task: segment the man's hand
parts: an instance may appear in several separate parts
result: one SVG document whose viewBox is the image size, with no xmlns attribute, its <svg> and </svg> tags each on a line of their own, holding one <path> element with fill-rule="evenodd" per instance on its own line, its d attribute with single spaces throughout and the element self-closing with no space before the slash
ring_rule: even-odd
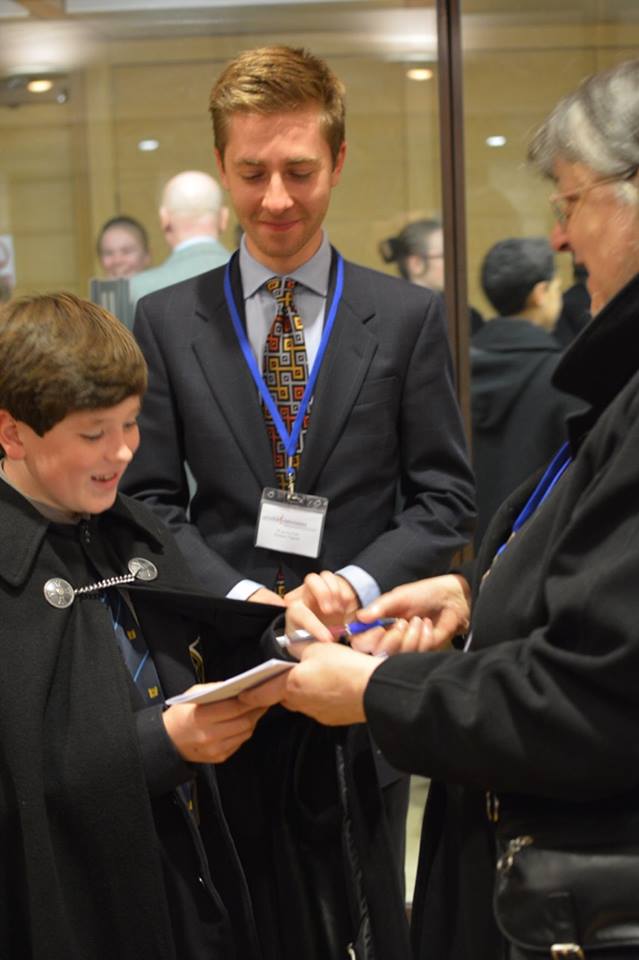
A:
<svg viewBox="0 0 639 960">
<path fill-rule="evenodd" d="M 350 617 L 360 605 L 359 598 L 350 583 L 343 577 L 330 571 L 323 571 L 319 574 L 311 573 L 306 576 L 302 584 L 285 595 L 286 605 L 290 606 L 299 601 L 322 615 L 323 619 L 334 618 L 338 622 L 346 622 L 346 618 Z"/>
<path fill-rule="evenodd" d="M 383 661 L 335 644 L 311 643 L 303 649 L 301 662 L 285 674 L 240 694 L 239 699 L 248 706 L 265 706 L 279 701 L 291 711 L 301 712 L 326 725 L 343 725 L 365 722 L 364 703 L 364 693 L 371 675 Z"/>
<path fill-rule="evenodd" d="M 285 601 L 287 606 L 286 621 L 286 634 L 298 629 L 304 629 L 322 642 L 331 642 L 336 638 L 325 626 L 341 626 L 352 619 L 359 605 L 359 598 L 349 583 L 341 576 L 328 571 L 323 571 L 319 574 L 313 573 L 307 575 L 301 585 L 285 595 Z"/>
<path fill-rule="evenodd" d="M 251 736 L 256 725 L 266 708 L 253 706 L 240 702 L 237 697 L 209 704 L 198 704 L 188 703 L 171 705 L 162 715 L 167 733 L 184 760 L 200 763 L 220 763 L 227 759 Z"/>
<path fill-rule="evenodd" d="M 368 623 L 377 618 L 393 616 L 412 620 L 416 617 L 426 619 L 425 630 L 421 637 L 419 650 L 438 649 L 449 644 L 453 637 L 468 630 L 470 622 L 470 587 L 465 578 L 457 574 L 450 574 L 401 585 L 381 596 L 358 614 L 358 619 Z M 387 636 L 389 643 L 394 639 L 390 630 Z"/>
<path fill-rule="evenodd" d="M 265 587 L 260 587 L 252 594 L 247 598 L 249 602 L 261 603 L 280 606 L 286 606 L 285 600 L 276 593 Z"/>
</svg>

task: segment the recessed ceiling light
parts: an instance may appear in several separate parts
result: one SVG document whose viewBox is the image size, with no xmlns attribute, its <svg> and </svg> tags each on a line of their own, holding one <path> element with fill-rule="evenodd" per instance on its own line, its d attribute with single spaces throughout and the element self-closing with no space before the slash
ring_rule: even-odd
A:
<svg viewBox="0 0 639 960">
<path fill-rule="evenodd" d="M 156 150 L 159 148 L 160 144 L 158 140 L 149 138 L 151 139 L 143 139 L 138 142 L 138 149 L 143 152 L 151 152 Z"/>
<path fill-rule="evenodd" d="M 505 145 L 507 141 L 506 137 L 502 135 L 493 135 L 486 138 L 486 144 L 490 147 L 501 147 Z"/>
<path fill-rule="evenodd" d="M 32 79 L 27 84 L 27 90 L 32 93 L 45 93 L 51 91 L 54 82 L 49 79 Z"/>
<path fill-rule="evenodd" d="M 433 71 L 428 68 L 410 68 L 406 73 L 406 75 L 409 79 L 417 81 L 426 81 L 432 79 L 433 75 Z"/>
</svg>

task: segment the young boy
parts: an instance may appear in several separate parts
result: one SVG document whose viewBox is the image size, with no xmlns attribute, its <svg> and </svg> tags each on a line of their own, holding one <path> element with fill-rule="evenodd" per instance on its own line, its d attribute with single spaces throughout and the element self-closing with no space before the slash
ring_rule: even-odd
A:
<svg viewBox="0 0 639 960">
<path fill-rule="evenodd" d="M 199 594 L 170 536 L 143 506 L 118 495 L 118 484 L 139 443 L 136 419 L 146 386 L 146 364 L 132 336 L 116 319 L 95 305 L 68 294 L 24 298 L 1 307 L 0 318 L 0 590 L 0 958 L 50 960 L 252 960 L 259 957 L 247 887 L 221 812 L 212 764 L 224 760 L 249 738 L 262 711 L 231 700 L 205 706 L 177 705 L 164 709 L 164 699 L 194 684 L 190 650 L 198 657 L 198 626 L 188 613 L 216 603 Z"/>
<path fill-rule="evenodd" d="M 118 483 L 139 443 L 136 419 L 146 384 L 145 362 L 131 334 L 106 311 L 67 293 L 16 300 L 0 310 L 0 623 L 0 959 L 23 960 L 339 960 L 349 956 L 404 960 L 409 952 L 403 904 L 399 894 L 368 737 L 364 726 L 332 733 L 299 714 L 277 713 L 250 737 L 263 710 L 232 699 L 209 705 L 164 705 L 164 700 L 194 684 L 194 661 L 208 680 L 230 675 L 277 650 L 269 627 L 276 608 L 211 597 L 196 586 L 170 533 L 143 505 L 117 494 Z M 287 627 L 320 628 L 314 616 L 300 603 L 298 613 L 287 615 Z M 220 804 L 217 779 L 242 857 L 241 868 Z M 215 772 L 210 764 L 223 762 L 243 744 L 245 748 Z M 249 898 L 244 872 L 254 880 Z"/>
</svg>

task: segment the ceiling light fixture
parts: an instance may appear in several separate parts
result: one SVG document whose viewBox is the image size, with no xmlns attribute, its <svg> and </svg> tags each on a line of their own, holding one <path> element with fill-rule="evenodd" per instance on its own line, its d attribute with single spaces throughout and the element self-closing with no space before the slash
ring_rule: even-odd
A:
<svg viewBox="0 0 639 960">
<path fill-rule="evenodd" d="M 139 141 L 137 146 L 140 151 L 145 152 L 150 152 L 154 151 L 158 149 L 160 145 L 159 141 L 156 139 L 151 138 L 145 139 Z"/>
<path fill-rule="evenodd" d="M 41 93 L 47 93 L 53 88 L 53 80 L 42 78 L 36 78 L 28 81 L 26 87 L 29 92 L 38 94 Z"/>
<path fill-rule="evenodd" d="M 428 68 L 410 68 L 406 73 L 406 75 L 409 79 L 422 82 L 432 79 L 433 75 L 433 71 Z"/>
</svg>

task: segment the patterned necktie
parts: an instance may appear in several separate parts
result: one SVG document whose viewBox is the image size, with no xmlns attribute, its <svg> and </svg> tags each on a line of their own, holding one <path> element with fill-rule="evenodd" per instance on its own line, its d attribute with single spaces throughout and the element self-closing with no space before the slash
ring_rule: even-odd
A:
<svg viewBox="0 0 639 960">
<path fill-rule="evenodd" d="M 273 277 L 266 284 L 266 289 L 276 298 L 277 312 L 266 340 L 263 366 L 264 380 L 278 408 L 287 431 L 291 433 L 307 383 L 308 367 L 302 321 L 294 306 L 293 293 L 296 281 L 290 278 Z M 264 415 L 272 450 L 273 463 L 280 488 L 285 490 L 288 486 L 287 459 L 285 448 L 268 410 L 264 407 Z M 310 403 L 305 415 L 296 450 L 291 460 L 291 466 L 297 471 L 307 429 L 310 407 Z"/>
</svg>

